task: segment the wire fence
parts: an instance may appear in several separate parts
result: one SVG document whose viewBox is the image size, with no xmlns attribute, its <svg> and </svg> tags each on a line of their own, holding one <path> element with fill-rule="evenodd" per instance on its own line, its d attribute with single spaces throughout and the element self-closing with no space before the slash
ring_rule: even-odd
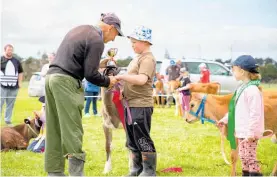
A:
<svg viewBox="0 0 277 177">
<path fill-rule="evenodd" d="M 24 96 L 10 97 L 1 97 L 0 95 L 1 99 L 9 98 L 7 99 L 12 98 L 20 99 L 33 98 L 31 99 L 36 98 L 40 98 L 38 97 L 34 97 Z M 163 97 L 167 97 L 172 96 L 174 95 L 168 95 L 166 94 L 156 95 L 157 94 L 153 95 L 153 97 L 162 96 Z M 86 98 L 94 98 L 92 97 L 102 98 L 102 96 L 100 95 L 96 96 L 83 96 Z"/>
</svg>

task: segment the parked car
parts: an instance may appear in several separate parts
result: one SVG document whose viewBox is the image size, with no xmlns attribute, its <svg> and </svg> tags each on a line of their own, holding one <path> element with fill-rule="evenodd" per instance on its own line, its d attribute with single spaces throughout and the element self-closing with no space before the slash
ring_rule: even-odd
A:
<svg viewBox="0 0 277 177">
<path fill-rule="evenodd" d="M 233 66 L 229 63 L 225 63 L 224 66 L 225 66 L 230 70 L 231 70 L 231 66 Z"/>
<path fill-rule="evenodd" d="M 119 73 L 120 75 L 123 74 L 127 73 L 127 67 L 120 67 L 120 72 Z"/>
<path fill-rule="evenodd" d="M 192 82 L 199 82 L 200 78 L 200 71 L 198 66 L 202 63 L 205 63 L 210 71 L 210 81 L 213 82 L 217 82 L 221 84 L 221 88 L 220 93 L 222 94 L 226 94 L 234 92 L 240 84 L 239 82 L 235 80 L 230 69 L 222 64 L 214 61 L 211 61 L 199 59 L 185 59 L 180 61 L 182 61 L 182 67 L 185 67 L 188 71 Z M 157 61 L 156 66 L 157 72 L 158 72 L 163 75 L 166 76 L 166 68 L 170 65 L 170 61 L 169 59 L 165 59 L 163 60 Z M 177 62 L 177 60 L 174 61 Z"/>
<path fill-rule="evenodd" d="M 31 97 L 37 97 L 44 96 L 45 94 L 45 88 L 44 90 L 45 84 L 45 78 L 41 76 L 41 72 L 34 72 L 29 82 L 28 89 L 28 95 Z"/>
</svg>

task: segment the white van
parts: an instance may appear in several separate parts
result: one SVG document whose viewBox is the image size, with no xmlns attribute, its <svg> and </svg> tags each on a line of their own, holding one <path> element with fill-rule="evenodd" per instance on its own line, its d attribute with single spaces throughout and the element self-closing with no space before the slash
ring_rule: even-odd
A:
<svg viewBox="0 0 277 177">
<path fill-rule="evenodd" d="M 205 63 L 210 71 L 210 81 L 213 82 L 217 82 L 221 84 L 221 88 L 220 93 L 222 94 L 226 94 L 234 92 L 240 84 L 232 75 L 232 73 L 230 69 L 222 64 L 214 61 L 203 60 L 199 59 L 183 59 L 182 62 L 182 68 L 185 67 L 188 71 L 192 82 L 198 82 L 200 79 L 200 71 L 198 66 L 202 63 Z M 166 74 L 166 69 L 170 64 L 170 59 L 163 59 L 165 60 L 161 60 L 157 61 L 156 66 L 156 71 L 165 76 Z M 174 59 L 173 59 L 176 63 L 178 61 Z"/>
<path fill-rule="evenodd" d="M 29 82 L 28 91 L 28 95 L 31 97 L 40 97 L 45 95 L 45 88 L 44 90 L 45 84 L 45 78 L 41 76 L 41 73 L 39 72 L 34 72 Z"/>
</svg>

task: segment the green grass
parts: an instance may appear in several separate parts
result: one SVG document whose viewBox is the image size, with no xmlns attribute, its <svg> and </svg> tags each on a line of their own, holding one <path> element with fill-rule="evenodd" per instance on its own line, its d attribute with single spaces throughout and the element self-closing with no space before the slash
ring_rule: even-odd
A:
<svg viewBox="0 0 277 177">
<path fill-rule="evenodd" d="M 231 168 L 225 164 L 220 153 L 220 139 L 218 130 L 214 126 L 207 123 L 203 125 L 199 123 L 191 124 L 185 123 L 183 119 L 174 116 L 174 108 L 169 108 L 163 109 L 155 108 L 152 123 L 151 135 L 155 143 L 158 158 L 157 165 L 157 175 L 162 176 L 228 176 Z M 85 176 L 103 176 L 102 172 L 105 164 L 105 154 L 104 135 L 102 129 L 102 122 L 101 118 L 92 117 L 89 119 L 83 119 L 84 133 L 84 143 L 83 148 L 87 155 L 87 161 L 85 165 Z M 38 154 L 26 151 L 10 151 L 12 152 L 1 153 L 1 176 L 42 176 L 46 175 L 43 168 L 44 164 L 43 154 Z M 125 175 L 128 171 L 128 153 L 124 146 L 125 142 L 125 135 L 123 129 L 118 129 L 113 131 L 113 148 L 112 159 L 113 171 L 106 176 L 118 176 Z M 21 123 L 25 117 L 32 116 L 32 111 L 40 109 L 41 105 L 37 100 L 39 98 L 28 98 L 26 85 L 25 83 L 25 87 L 20 90 L 15 106 L 13 121 L 14 124 Z M 262 170 L 265 175 L 269 175 L 277 158 L 277 146 L 271 143 L 270 139 L 265 139 L 260 141 L 258 149 L 258 157 L 262 164 Z M 175 166 L 184 168 L 182 173 L 162 173 L 161 170 L 166 168 Z M 230 150 L 226 140 L 225 143 L 227 155 Z M 238 165 L 237 173 L 241 174 L 240 162 Z M 5 125 L 2 117 L 1 126 Z"/>
</svg>

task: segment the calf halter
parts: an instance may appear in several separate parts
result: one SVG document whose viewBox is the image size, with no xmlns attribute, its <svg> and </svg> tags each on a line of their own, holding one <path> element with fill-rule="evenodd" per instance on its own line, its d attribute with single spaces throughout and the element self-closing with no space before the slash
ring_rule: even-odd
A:
<svg viewBox="0 0 277 177">
<path fill-rule="evenodd" d="M 38 132 L 37 134 L 36 132 L 30 125 L 31 122 L 29 118 L 25 119 L 24 118 L 24 122 L 31 131 L 37 136 L 38 136 Z M 41 127 L 42 122 L 40 120 L 36 119 L 35 120 L 35 126 Z"/>
<path fill-rule="evenodd" d="M 120 72 L 120 68 L 118 68 L 113 60 L 112 60 L 108 62 L 106 68 L 103 72 L 103 75 L 107 76 L 111 74 L 114 76 L 118 74 Z"/>
<path fill-rule="evenodd" d="M 205 121 L 213 124 L 217 123 L 214 120 L 207 118 L 204 116 L 205 109 L 205 105 L 207 97 L 207 95 L 203 95 L 205 96 L 203 97 L 199 106 L 196 112 L 196 113 L 190 110 L 189 113 L 199 119 L 200 119 L 200 120 L 203 125 Z M 201 114 L 199 117 L 199 113 L 201 112 Z"/>
</svg>

